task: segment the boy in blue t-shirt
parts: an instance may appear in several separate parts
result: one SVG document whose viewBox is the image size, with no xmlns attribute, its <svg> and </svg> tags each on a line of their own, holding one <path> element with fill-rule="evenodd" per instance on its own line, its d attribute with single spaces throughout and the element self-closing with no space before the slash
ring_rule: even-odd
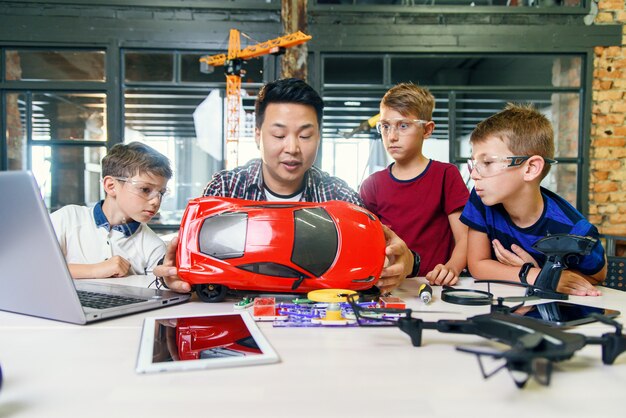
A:
<svg viewBox="0 0 626 418">
<path fill-rule="evenodd" d="M 469 226 L 468 244 L 468 268 L 475 279 L 493 279 L 519 281 L 521 271 L 525 272 L 527 283 L 534 284 L 546 257 L 530 247 L 538 240 L 550 234 L 566 233 L 598 238 L 598 231 L 570 204 L 559 196 L 540 186 L 542 179 L 547 175 L 554 160 L 554 146 L 553 129 L 548 119 L 534 108 L 509 104 L 504 110 L 479 123 L 471 135 L 472 155 L 468 163 L 475 186 L 461 216 L 461 221 Z M 604 250 L 599 240 L 589 255 L 570 262 L 568 269 L 563 270 L 557 290 L 567 294 L 596 296 L 601 293 L 592 285 L 601 283 L 605 278 L 607 269 Z M 526 263 L 532 263 L 532 267 L 528 270 Z"/>
</svg>

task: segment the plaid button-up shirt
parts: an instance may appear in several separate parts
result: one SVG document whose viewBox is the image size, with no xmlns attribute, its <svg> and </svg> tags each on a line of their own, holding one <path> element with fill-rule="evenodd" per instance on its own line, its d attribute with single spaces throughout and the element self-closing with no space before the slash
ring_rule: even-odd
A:
<svg viewBox="0 0 626 418">
<path fill-rule="evenodd" d="M 253 159 L 245 165 L 231 170 L 224 170 L 215 174 L 204 190 L 203 196 L 218 196 L 235 198 L 258 201 L 267 201 L 262 175 L 262 159 Z M 331 176 L 315 167 L 311 167 L 305 175 L 304 185 L 301 201 L 314 202 L 323 202 L 333 200 L 340 200 L 363 206 L 360 196 L 341 179 Z"/>
</svg>

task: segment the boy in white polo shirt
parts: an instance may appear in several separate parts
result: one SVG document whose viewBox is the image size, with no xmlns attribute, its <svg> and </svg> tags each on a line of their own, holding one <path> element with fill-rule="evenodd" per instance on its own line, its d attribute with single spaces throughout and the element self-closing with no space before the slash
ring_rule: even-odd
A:
<svg viewBox="0 0 626 418">
<path fill-rule="evenodd" d="M 68 205 L 51 214 L 51 218 L 57 237 L 73 278 L 110 278 L 151 272 L 165 253 L 165 244 L 146 224 L 159 210 L 162 198 L 167 192 L 166 185 L 172 174 L 169 161 L 166 157 L 147 145 L 137 142 L 126 144 L 116 144 L 102 160 L 103 185 L 106 197 L 92 208 L 74 205 Z"/>
</svg>

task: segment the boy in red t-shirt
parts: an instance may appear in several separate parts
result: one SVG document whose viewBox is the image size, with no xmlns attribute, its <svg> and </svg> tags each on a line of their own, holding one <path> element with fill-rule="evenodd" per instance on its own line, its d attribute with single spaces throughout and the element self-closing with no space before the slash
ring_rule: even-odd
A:
<svg viewBox="0 0 626 418">
<path fill-rule="evenodd" d="M 409 247 L 421 257 L 421 264 L 418 275 L 426 277 L 431 284 L 452 285 L 456 283 L 461 272 L 467 265 L 467 244 L 468 228 L 460 220 L 461 213 L 469 197 L 469 193 L 456 165 L 428 159 L 422 153 L 423 141 L 430 137 L 435 127 L 432 117 L 435 99 L 428 90 L 409 83 L 402 83 L 391 88 L 384 96 L 380 105 L 380 120 L 377 124 L 377 129 L 381 135 L 386 150 L 395 161 L 388 167 L 369 176 L 360 186 L 360 194 L 367 208 L 378 216 L 382 223 L 387 225 L 403 239 Z"/>
</svg>

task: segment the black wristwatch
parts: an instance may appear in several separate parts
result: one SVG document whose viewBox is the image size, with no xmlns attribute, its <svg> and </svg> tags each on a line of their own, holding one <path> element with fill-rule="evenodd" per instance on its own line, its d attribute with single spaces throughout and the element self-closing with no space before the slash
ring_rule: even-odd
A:
<svg viewBox="0 0 626 418">
<path fill-rule="evenodd" d="M 416 277 L 419 273 L 421 261 L 419 254 L 412 250 L 409 251 L 413 254 L 414 259 L 413 262 L 413 267 L 409 277 Z"/>
<path fill-rule="evenodd" d="M 528 262 L 523 264 L 518 275 L 520 282 L 524 284 L 528 284 L 527 277 L 528 274 L 531 268 L 534 267 L 533 263 Z"/>
</svg>

